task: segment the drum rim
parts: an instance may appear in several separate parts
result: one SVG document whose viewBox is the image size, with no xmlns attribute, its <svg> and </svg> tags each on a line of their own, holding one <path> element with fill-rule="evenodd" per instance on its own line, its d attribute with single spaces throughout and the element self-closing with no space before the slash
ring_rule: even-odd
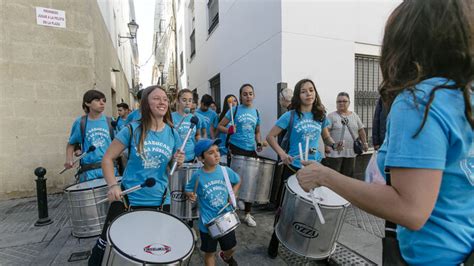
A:
<svg viewBox="0 0 474 266">
<path fill-rule="evenodd" d="M 102 188 L 106 186 L 107 186 L 107 182 L 106 182 L 104 177 L 100 178 L 98 178 L 86 181 L 86 182 L 81 182 L 80 183 L 72 184 L 64 188 L 64 191 L 68 193 L 77 192 L 88 190 L 94 189 L 97 188 Z M 104 185 L 93 187 L 84 188 L 75 190 L 68 190 L 68 188 L 69 188 L 76 185 L 83 183 L 87 183 L 87 182 L 92 181 L 96 180 L 98 179 L 103 179 L 105 183 Z M 118 182 L 121 182 L 121 180 L 118 180 Z"/>
<path fill-rule="evenodd" d="M 237 159 L 244 158 L 244 160 L 251 160 L 255 161 L 270 164 L 275 166 L 277 161 L 269 158 L 263 157 L 253 157 L 241 155 L 232 155 L 231 157 L 232 159 L 237 158 Z"/>
<path fill-rule="evenodd" d="M 132 212 L 137 212 L 148 211 L 157 212 L 169 215 L 175 218 L 180 222 L 185 225 L 188 230 L 189 230 L 191 234 L 193 239 L 191 249 L 181 258 L 176 260 L 159 262 L 159 264 L 170 264 L 183 261 L 189 257 L 192 253 L 194 251 L 196 239 L 195 239 L 194 235 L 188 225 L 176 216 L 170 213 L 154 209 L 154 208 L 150 207 L 149 209 L 142 209 L 127 211 L 119 215 L 114 219 L 112 221 L 107 231 L 107 238 L 110 243 L 111 248 L 115 250 L 121 255 L 127 259 L 129 259 L 135 262 L 147 264 L 157 264 L 157 262 L 139 260 L 136 258 L 131 256 L 124 252 L 115 244 L 110 236 L 110 230 L 113 224 L 116 220 L 122 216 Z"/>
<path fill-rule="evenodd" d="M 237 212 L 236 214 L 235 210 L 230 210 L 232 211 L 227 212 L 222 215 L 220 215 L 211 220 L 211 221 L 204 226 L 209 227 L 215 224 L 216 221 L 220 218 L 226 217 L 226 216 L 231 214 L 232 213 L 237 216 Z"/>
</svg>

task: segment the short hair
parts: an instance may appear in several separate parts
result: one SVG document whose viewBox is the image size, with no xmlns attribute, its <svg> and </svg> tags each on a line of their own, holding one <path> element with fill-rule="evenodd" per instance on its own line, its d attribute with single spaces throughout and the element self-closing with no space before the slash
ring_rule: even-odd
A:
<svg viewBox="0 0 474 266">
<path fill-rule="evenodd" d="M 348 93 L 346 92 L 341 92 L 339 93 L 338 93 L 337 97 L 344 96 L 348 98 L 350 101 L 350 97 Z"/>
<path fill-rule="evenodd" d="M 208 107 L 214 102 L 213 97 L 208 94 L 204 94 L 201 99 L 201 103 L 205 106 Z"/>
<path fill-rule="evenodd" d="M 117 104 L 117 106 L 118 108 L 129 109 L 129 105 L 126 103 L 121 103 Z"/>
<path fill-rule="evenodd" d="M 143 89 L 141 91 L 140 89 L 137 93 L 137 97 L 138 101 L 140 101 L 142 97 Z"/>
<path fill-rule="evenodd" d="M 291 100 L 293 96 L 293 90 L 290 88 L 285 88 L 280 91 L 279 98 L 280 100 L 284 100 L 291 101 Z"/>
<path fill-rule="evenodd" d="M 97 100 L 103 99 L 105 100 L 106 98 L 104 94 L 100 91 L 93 89 L 92 90 L 88 90 L 83 96 L 83 100 L 82 105 L 83 111 L 84 109 L 86 113 L 89 113 L 89 108 L 86 104 L 86 103 L 90 103 L 94 100 L 99 99 Z"/>
</svg>

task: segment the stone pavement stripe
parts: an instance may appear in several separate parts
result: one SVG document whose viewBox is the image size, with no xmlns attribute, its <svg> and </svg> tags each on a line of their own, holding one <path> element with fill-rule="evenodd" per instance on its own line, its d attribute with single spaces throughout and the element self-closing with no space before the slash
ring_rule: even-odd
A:
<svg viewBox="0 0 474 266">
<path fill-rule="evenodd" d="M 49 242 L 46 248 L 41 252 L 41 256 L 34 261 L 38 263 L 38 265 L 48 265 L 52 263 L 59 254 L 59 252 L 66 242 L 71 235 L 71 234 L 70 230 L 59 230 L 59 231 Z"/>
</svg>

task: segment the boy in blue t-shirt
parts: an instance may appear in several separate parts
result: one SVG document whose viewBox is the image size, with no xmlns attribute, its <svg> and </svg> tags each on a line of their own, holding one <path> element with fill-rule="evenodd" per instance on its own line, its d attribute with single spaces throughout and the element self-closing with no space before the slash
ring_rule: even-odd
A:
<svg viewBox="0 0 474 266">
<path fill-rule="evenodd" d="M 211 109 L 210 110 L 210 105 L 214 102 L 212 96 L 206 94 L 202 96 L 200 108 L 199 108 L 194 112 L 200 115 L 202 117 L 198 117 L 199 119 L 203 118 L 204 124 L 206 131 L 206 135 L 208 138 L 212 138 L 210 130 L 211 126 L 211 125 L 217 116 L 216 112 Z"/>
<path fill-rule="evenodd" d="M 80 164 L 81 167 L 78 173 L 78 177 L 80 182 L 91 180 L 103 177 L 101 166 L 102 158 L 112 141 L 113 130 L 109 124 L 107 117 L 103 113 L 105 106 L 106 98 L 102 92 L 95 90 L 89 90 L 84 94 L 82 106 L 87 115 L 77 118 L 73 124 L 66 150 L 66 161 L 63 166 L 67 169 L 73 168 L 73 157 L 75 145 L 80 144 L 83 153 L 88 151 L 91 146 L 95 146 L 95 150 L 89 152 L 81 159 Z"/>
<path fill-rule="evenodd" d="M 219 167 L 220 158 L 219 147 L 220 140 L 200 139 L 195 146 L 195 154 L 204 163 L 204 167 L 195 172 L 186 186 L 185 191 L 188 198 L 193 201 L 197 199 L 200 212 L 199 225 L 201 240 L 201 249 L 205 254 L 205 265 L 215 265 L 215 254 L 218 242 L 221 248 L 220 256 L 228 265 L 238 265 L 233 256 L 237 242 L 234 230 L 224 236 L 214 240 L 209 233 L 206 226 L 210 221 L 218 216 L 219 212 L 229 202 L 229 194 L 224 176 L 223 169 L 227 172 L 234 194 L 236 194 L 240 186 L 240 178 L 233 170 L 227 167 Z M 228 205 L 222 213 L 231 211 L 232 207 Z"/>
</svg>

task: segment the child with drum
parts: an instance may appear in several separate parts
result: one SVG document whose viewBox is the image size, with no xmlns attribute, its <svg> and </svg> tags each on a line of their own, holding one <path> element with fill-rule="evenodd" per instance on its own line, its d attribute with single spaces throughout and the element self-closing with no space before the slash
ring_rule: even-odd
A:
<svg viewBox="0 0 474 266">
<path fill-rule="evenodd" d="M 182 140 L 184 140 L 190 128 L 191 122 L 190 122 L 193 115 L 190 113 L 192 104 L 193 96 L 191 91 L 187 89 L 183 89 L 179 91 L 178 96 L 177 111 L 172 113 L 173 124 L 178 133 Z M 195 143 L 201 138 L 200 133 L 202 126 L 202 122 L 200 119 L 199 122 L 192 130 L 191 136 L 187 142 L 184 149 L 185 157 L 185 163 L 192 163 L 195 158 L 194 149 Z"/>
<path fill-rule="evenodd" d="M 111 143 L 114 134 L 111 123 L 111 119 L 103 114 L 105 108 L 106 98 L 104 94 L 97 90 L 88 90 L 83 96 L 83 100 L 82 107 L 86 115 L 77 118 L 73 123 L 68 143 L 66 149 L 66 161 L 64 164 L 65 169 L 69 169 L 73 167 L 73 156 L 76 145 L 81 145 L 82 152 L 88 152 L 80 161 L 80 169 L 78 173 L 79 182 L 82 182 L 103 177 L 101 166 L 102 158 Z"/>
<path fill-rule="evenodd" d="M 218 242 L 221 248 L 220 256 L 228 265 L 238 265 L 233 256 L 237 242 L 234 229 L 238 226 L 238 219 L 236 214 L 232 210 L 231 202 L 235 202 L 235 196 L 240 186 L 240 178 L 233 170 L 227 167 L 219 165 L 220 159 L 219 147 L 220 139 L 211 140 L 209 139 L 201 139 L 196 144 L 195 149 L 195 153 L 203 163 L 203 167 L 193 174 L 185 189 L 188 199 L 192 201 L 198 200 L 200 213 L 199 226 L 201 242 L 201 249 L 205 254 L 205 265 L 215 265 L 215 254 Z M 233 214 L 235 223 L 229 230 L 218 235 L 214 235 L 209 226 L 210 223 L 221 215 L 230 215 Z"/>
<path fill-rule="evenodd" d="M 143 91 L 140 112 L 142 116 L 141 120 L 132 123 L 121 130 L 112 143 L 103 158 L 102 167 L 109 189 L 107 196 L 111 203 L 102 233 L 93 249 L 88 265 L 97 265 L 101 263 L 105 248 L 107 243 L 106 238 L 108 226 L 113 219 L 126 210 L 124 205 L 121 201 L 123 197 L 122 190 L 143 184 L 149 178 L 153 178 L 157 181 L 154 186 L 141 189 L 127 195 L 126 199 L 131 209 L 148 208 L 159 208 L 169 212 L 168 179 L 167 168 L 173 157 L 181 165 L 184 160 L 184 153 L 178 150 L 181 144 L 180 136 L 173 128 L 170 115 L 169 100 L 164 89 L 159 86 L 151 86 Z M 113 162 L 127 146 L 129 150 L 129 160 L 123 176 L 121 187 L 117 182 L 113 170 Z"/>
<path fill-rule="evenodd" d="M 260 131 L 260 120 L 258 110 L 253 105 L 253 101 L 255 97 L 254 89 L 251 84 L 243 84 L 239 90 L 240 100 L 241 104 L 231 109 L 226 113 L 224 118 L 220 122 L 218 126 L 219 131 L 231 135 L 229 141 L 229 150 L 232 155 L 239 155 L 249 157 L 258 157 L 257 152 L 262 152 L 262 145 Z M 250 213 L 252 204 L 251 202 L 245 202 L 244 206 L 245 216 L 244 221 L 251 227 L 256 227 L 256 222 L 254 218 Z M 230 128 L 225 127 L 232 121 Z"/>
<path fill-rule="evenodd" d="M 326 112 L 313 81 L 309 79 L 302 79 L 295 85 L 290 110 L 283 114 L 272 128 L 266 138 L 267 141 L 280 158 L 284 165 L 284 167 L 281 178 L 283 183 L 292 175 L 293 175 L 302 167 L 299 155 L 300 149 L 308 151 L 308 160 L 321 162 L 322 157 L 318 149 L 318 141 L 321 135 L 325 144 L 335 149 L 340 149 L 330 135 L 328 130 L 329 122 L 326 117 Z M 279 242 L 274 231 L 268 249 L 268 255 L 272 258 L 277 257 Z M 276 138 L 284 130 L 288 130 L 282 142 L 283 148 L 279 145 Z M 279 202 L 280 208 L 283 197 L 283 186 L 281 186 L 278 192 L 277 202 Z M 279 218 L 278 210 L 275 219 L 274 224 L 275 226 Z"/>
</svg>

